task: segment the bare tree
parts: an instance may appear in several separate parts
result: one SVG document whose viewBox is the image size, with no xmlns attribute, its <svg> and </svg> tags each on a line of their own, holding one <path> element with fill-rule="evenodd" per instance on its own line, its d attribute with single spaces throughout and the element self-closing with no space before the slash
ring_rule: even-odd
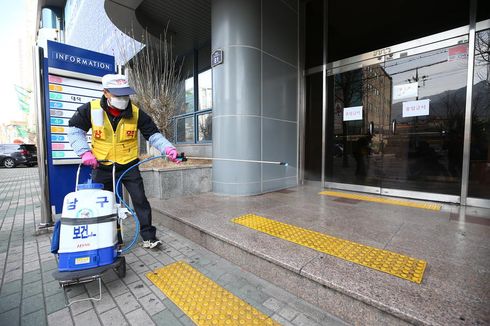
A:
<svg viewBox="0 0 490 326">
<path fill-rule="evenodd" d="M 174 57 L 172 53 L 171 39 L 167 38 L 168 25 L 160 36 L 156 38 L 150 35 L 146 29 L 141 38 L 144 46 L 135 40 L 134 31 L 128 35 L 132 38 L 117 44 L 121 55 L 127 59 L 127 53 L 137 53 L 134 57 L 129 60 L 126 67 L 130 84 L 135 90 L 136 94 L 132 96 L 132 101 L 152 117 L 160 131 L 167 137 L 171 139 L 173 123 L 172 119 L 176 112 L 179 112 L 184 104 L 184 98 L 181 85 L 181 74 L 183 62 Z"/>
<path fill-rule="evenodd" d="M 475 43 L 475 68 L 477 71 L 477 77 L 486 82 L 486 85 L 490 85 L 490 30 L 486 30 L 477 33 Z"/>
</svg>

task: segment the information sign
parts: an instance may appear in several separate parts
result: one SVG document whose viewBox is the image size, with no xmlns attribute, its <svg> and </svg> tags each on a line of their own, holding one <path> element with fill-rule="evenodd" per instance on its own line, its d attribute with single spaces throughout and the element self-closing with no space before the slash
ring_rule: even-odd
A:
<svg viewBox="0 0 490 326">
<path fill-rule="evenodd" d="M 67 132 L 68 122 L 75 112 L 76 109 L 81 105 L 92 100 L 99 100 L 102 94 L 102 86 L 100 83 L 92 82 L 54 75 L 50 74 L 48 78 L 49 82 L 49 88 L 50 108 L 49 112 L 51 128 L 51 138 L 52 144 L 51 148 L 52 154 L 52 161 L 54 165 L 63 164 L 74 164 L 73 159 L 80 159 L 73 151 L 66 136 Z"/>
<path fill-rule="evenodd" d="M 214 50 L 211 56 L 211 67 L 213 67 L 215 66 L 223 63 L 223 51 L 220 49 Z"/>
<path fill-rule="evenodd" d="M 69 120 L 80 106 L 90 101 L 100 99 L 102 92 L 101 77 L 106 74 L 115 73 L 115 57 L 56 42 L 48 41 L 48 58 L 44 60 L 43 78 L 42 82 L 45 96 L 44 100 L 45 132 L 47 173 L 49 188 L 49 205 L 55 214 L 61 213 L 64 196 L 74 190 L 78 165 L 81 161 L 77 154 L 72 149 L 67 138 Z M 80 182 L 85 182 L 91 173 L 91 168 L 81 168 Z M 87 139 L 90 144 L 91 136 L 89 132 Z"/>
</svg>

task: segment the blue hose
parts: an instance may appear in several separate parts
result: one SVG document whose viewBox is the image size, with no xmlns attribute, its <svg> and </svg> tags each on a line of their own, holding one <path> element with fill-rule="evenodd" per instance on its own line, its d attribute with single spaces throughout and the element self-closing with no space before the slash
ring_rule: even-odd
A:
<svg viewBox="0 0 490 326">
<path fill-rule="evenodd" d="M 120 202 L 130 211 L 135 222 L 135 230 L 133 238 L 129 245 L 121 249 L 121 254 L 127 253 L 134 245 L 138 239 L 140 226 L 139 221 L 136 214 L 124 200 L 119 192 L 119 188 L 122 178 L 132 169 L 142 164 L 152 160 L 165 157 L 166 156 L 154 156 L 156 157 L 151 157 L 143 160 L 132 166 L 122 173 L 118 179 L 116 185 L 115 193 Z"/>
</svg>

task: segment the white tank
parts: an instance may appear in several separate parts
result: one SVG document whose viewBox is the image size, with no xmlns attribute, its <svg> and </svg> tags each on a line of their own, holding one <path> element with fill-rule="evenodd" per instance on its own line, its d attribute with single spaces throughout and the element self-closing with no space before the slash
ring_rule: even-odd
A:
<svg viewBox="0 0 490 326">
<path fill-rule="evenodd" d="M 58 252 L 59 256 L 59 271 L 70 271 L 91 268 L 113 263 L 117 255 L 117 235 L 116 231 L 117 225 L 117 210 L 115 207 L 113 192 L 102 190 L 102 184 L 79 184 L 79 190 L 68 194 L 64 197 L 63 208 L 61 218 L 60 239 Z"/>
</svg>

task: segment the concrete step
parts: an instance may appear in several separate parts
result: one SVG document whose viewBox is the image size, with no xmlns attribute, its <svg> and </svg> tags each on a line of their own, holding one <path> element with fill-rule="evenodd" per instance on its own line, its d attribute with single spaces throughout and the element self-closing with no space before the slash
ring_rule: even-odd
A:
<svg viewBox="0 0 490 326">
<path fill-rule="evenodd" d="M 349 323 L 357 325 L 407 325 L 411 324 L 422 325 L 431 323 L 397 308 L 387 305 L 382 299 L 378 300 L 362 296 L 355 289 L 355 285 L 351 288 L 341 287 L 325 278 L 321 278 L 305 269 L 290 264 L 287 259 L 280 259 L 274 255 L 269 255 L 262 250 L 257 250 L 257 246 L 264 244 L 258 238 L 255 246 L 249 242 L 231 238 L 226 233 L 225 229 L 220 230 L 207 228 L 204 219 L 202 224 L 192 222 L 184 216 L 176 216 L 165 210 L 165 205 L 159 205 L 157 201 L 152 201 L 154 225 L 160 224 L 174 231 L 252 273 L 282 288 L 327 312 L 336 316 Z M 270 250 L 274 251 L 274 247 L 281 246 L 282 239 L 273 239 Z M 327 255 L 323 255 L 319 258 L 326 261 L 331 260 L 334 265 L 336 258 Z M 306 257 L 308 261 L 316 258 Z M 293 251 L 290 251 L 291 255 L 297 254 Z"/>
</svg>

